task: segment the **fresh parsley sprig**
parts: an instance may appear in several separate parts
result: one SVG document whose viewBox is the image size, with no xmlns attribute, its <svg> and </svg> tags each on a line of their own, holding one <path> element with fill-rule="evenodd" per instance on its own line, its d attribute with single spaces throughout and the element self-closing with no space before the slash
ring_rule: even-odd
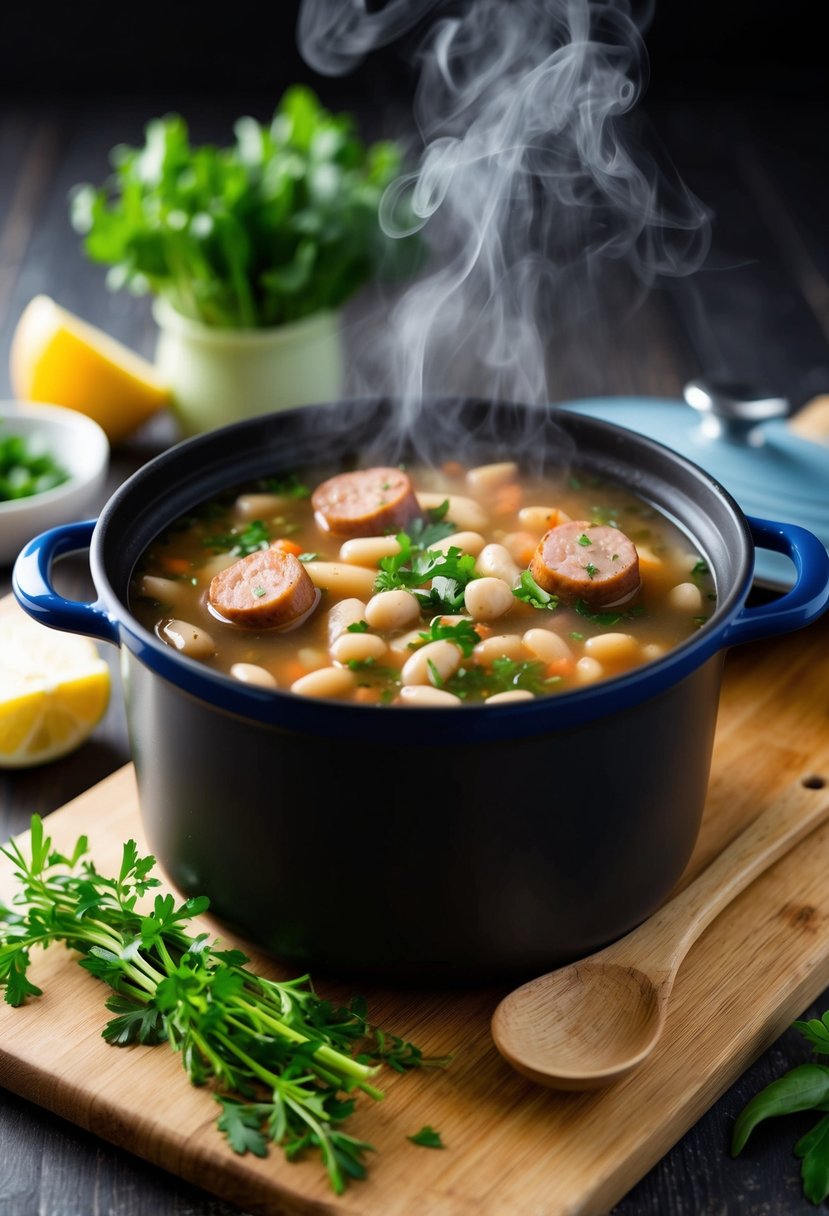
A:
<svg viewBox="0 0 829 1216">
<path fill-rule="evenodd" d="M 437 543 L 427 526 L 412 533 L 400 532 L 396 537 L 399 547 L 399 553 L 381 559 L 374 587 L 375 593 L 404 587 L 409 590 L 420 600 L 422 611 L 454 613 L 463 607 L 466 584 L 478 576 L 475 571 L 475 557 L 451 545 L 446 552 L 426 547 L 424 539 L 432 544 Z M 448 536 L 455 530 L 453 525 L 439 524 L 449 528 Z"/>
<path fill-rule="evenodd" d="M 452 677 L 444 682 L 443 687 L 463 700 L 486 698 L 497 693 L 521 689 L 537 695 L 548 693 L 558 684 L 562 682 L 562 676 L 546 676 L 546 664 L 537 660 L 518 661 L 503 657 L 494 660 L 488 668 L 476 664 L 462 665 Z"/>
<path fill-rule="evenodd" d="M 189 921 L 209 907 L 204 896 L 177 903 L 172 895 L 156 894 L 150 912 L 142 911 L 138 902 L 157 886 L 153 856 L 141 857 L 133 840 L 124 844 L 118 877 L 104 877 L 87 857 L 88 838 L 80 837 L 69 857 L 54 851 L 39 816 L 32 817 L 28 856 L 15 840 L 1 850 L 12 861 L 20 888 L 12 909 L 0 906 L 0 984 L 8 1004 L 18 1006 L 42 992 L 27 976 L 31 949 L 59 942 L 80 955 L 79 964 L 113 990 L 104 1004 L 113 1015 L 101 1033 L 111 1045 L 166 1043 L 179 1054 L 193 1085 L 211 1084 L 222 1111 L 216 1123 L 234 1152 L 266 1156 L 269 1144 L 278 1144 L 291 1160 L 308 1150 L 319 1152 L 335 1193 L 342 1193 L 349 1179 L 365 1176 L 364 1155 L 373 1147 L 341 1130 L 359 1091 L 376 1100 L 384 1096 L 372 1083 L 383 1062 L 398 1071 L 447 1062 L 426 1060 L 417 1047 L 370 1025 L 363 1000 L 355 998 L 347 1009 L 318 998 L 307 975 L 287 982 L 272 981 L 247 969 L 248 958 L 238 949 L 223 950 L 204 933 L 190 935 Z"/>
<path fill-rule="evenodd" d="M 261 520 L 254 520 L 241 529 L 232 529 L 229 533 L 216 534 L 203 538 L 202 543 L 204 547 L 216 552 L 226 552 L 236 556 L 242 557 L 258 551 L 267 549 L 270 544 L 270 535 L 267 525 Z"/>
<path fill-rule="evenodd" d="M 481 639 L 472 622 L 465 619 L 453 624 L 449 623 L 443 623 L 438 615 L 431 623 L 429 630 L 418 632 L 423 644 L 439 640 L 449 640 L 456 644 L 461 650 L 465 658 L 470 657 L 475 647 Z"/>
</svg>

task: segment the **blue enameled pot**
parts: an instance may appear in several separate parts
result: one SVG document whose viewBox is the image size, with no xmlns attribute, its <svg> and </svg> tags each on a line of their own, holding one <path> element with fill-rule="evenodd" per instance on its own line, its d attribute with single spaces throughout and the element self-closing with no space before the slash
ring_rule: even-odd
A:
<svg viewBox="0 0 829 1216">
<path fill-rule="evenodd" d="M 829 602 L 829 558 L 822 544 L 803 528 L 746 518 L 723 488 L 694 464 L 633 432 L 577 414 L 468 400 L 426 402 L 414 429 L 417 444 L 395 440 L 389 401 L 358 401 L 306 408 L 253 419 L 185 442 L 149 462 L 114 494 L 97 520 L 54 529 L 31 542 L 14 566 L 15 593 L 25 609 L 47 625 L 103 639 L 121 647 L 125 695 L 142 813 L 150 846 L 181 891 L 209 895 L 214 913 L 300 967 L 426 983 L 527 976 L 589 952 L 626 932 L 655 909 L 676 883 L 693 850 L 706 794 L 724 650 L 731 645 L 797 629 L 819 616 Z M 336 457 L 394 461 L 413 450 L 419 458 L 570 463 L 584 472 L 623 483 L 674 519 L 704 555 L 715 576 L 718 598 L 713 616 L 694 636 L 655 662 L 606 682 L 537 701 L 450 710 L 356 705 L 308 699 L 240 683 L 173 651 L 134 619 L 127 605 L 129 577 L 154 536 L 197 503 L 243 481 Z M 746 608 L 756 546 L 786 553 L 797 569 L 794 589 L 771 604 Z M 57 556 L 88 547 L 98 599 L 87 604 L 68 601 L 53 591 L 50 570 Z"/>
</svg>

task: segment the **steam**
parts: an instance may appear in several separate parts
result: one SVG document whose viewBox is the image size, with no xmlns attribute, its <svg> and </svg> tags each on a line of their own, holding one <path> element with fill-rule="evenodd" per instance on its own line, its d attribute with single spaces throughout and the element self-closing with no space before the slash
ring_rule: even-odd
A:
<svg viewBox="0 0 829 1216">
<path fill-rule="evenodd" d="M 548 374 L 550 346 L 563 317 L 590 325 L 601 275 L 612 262 L 627 268 L 631 299 L 663 277 L 688 274 L 699 266 L 709 248 L 708 212 L 666 166 L 645 150 L 635 109 L 646 79 L 646 59 L 640 27 L 627 0 L 469 0 L 449 5 L 438 0 L 393 0 L 378 12 L 366 12 L 365 0 L 303 0 L 299 22 L 300 49 L 315 69 L 332 74 L 347 71 L 369 51 L 398 37 L 433 9 L 442 9 L 418 50 L 420 73 L 414 110 L 422 148 L 418 169 L 394 183 L 384 197 L 380 220 L 387 233 L 398 238 L 418 229 L 430 252 L 426 272 L 371 329 L 372 359 L 364 360 L 365 390 L 396 393 L 412 404 L 427 394 L 454 393 L 537 403 L 555 398 L 555 370 Z"/>
</svg>

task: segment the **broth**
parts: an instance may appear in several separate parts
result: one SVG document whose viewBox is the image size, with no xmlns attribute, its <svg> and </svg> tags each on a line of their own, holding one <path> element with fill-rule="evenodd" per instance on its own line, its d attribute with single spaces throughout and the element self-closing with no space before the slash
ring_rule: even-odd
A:
<svg viewBox="0 0 829 1216">
<path fill-rule="evenodd" d="M 174 522 L 142 555 L 130 585 L 130 608 L 139 621 L 176 649 L 242 681 L 310 696 L 334 697 L 363 704 L 455 705 L 516 700 L 559 694 L 651 662 L 692 635 L 712 613 L 716 597 L 712 575 L 684 533 L 651 505 L 619 487 L 591 476 L 531 477 L 509 461 L 468 470 L 453 461 L 442 468 L 407 468 L 423 515 L 396 527 L 385 519 L 380 535 L 327 531 L 314 511 L 310 493 L 337 470 L 318 469 L 241 485 Z M 230 618 L 242 571 L 267 571 L 271 547 L 293 556 L 285 563 L 307 589 L 306 572 L 315 587 L 297 607 L 297 620 L 257 626 L 256 597 L 270 595 L 263 574 L 234 622 Z M 624 563 L 607 540 L 620 533 L 634 545 L 638 571 L 633 590 L 614 602 L 601 602 L 600 594 L 613 595 L 615 562 Z M 565 538 L 576 583 L 540 559 L 542 537 Z M 380 496 L 399 475 L 387 469 L 375 488 Z M 549 572 L 551 591 L 542 585 Z"/>
</svg>

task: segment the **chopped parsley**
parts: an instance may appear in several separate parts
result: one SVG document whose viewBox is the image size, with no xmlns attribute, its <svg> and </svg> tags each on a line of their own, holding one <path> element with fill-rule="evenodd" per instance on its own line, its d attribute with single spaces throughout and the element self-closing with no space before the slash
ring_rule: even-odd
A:
<svg viewBox="0 0 829 1216">
<path fill-rule="evenodd" d="M 298 555 L 298 560 L 304 563 L 318 560 L 321 556 L 318 552 L 304 552 Z"/>
<path fill-rule="evenodd" d="M 576 631 L 571 631 L 568 635 L 570 639 L 577 641 L 583 641 L 585 636 L 583 633 Z"/>
<path fill-rule="evenodd" d="M 435 688 L 441 688 L 444 682 L 443 678 L 432 660 L 428 658 L 427 665 L 429 670 L 431 682 Z"/>
<path fill-rule="evenodd" d="M 436 617 L 431 623 L 429 632 L 419 632 L 419 637 L 426 643 L 441 640 L 448 640 L 456 644 L 462 651 L 463 655 L 466 659 L 471 655 L 474 648 L 479 642 L 480 638 L 472 622 L 468 620 L 462 620 L 454 624 L 442 624 L 440 617 Z M 413 643 L 413 648 L 419 644 Z"/>
<path fill-rule="evenodd" d="M 263 597 L 266 593 L 265 587 L 258 586 L 253 589 L 253 595 L 258 598 Z"/>
<path fill-rule="evenodd" d="M 696 562 L 691 571 L 692 576 L 699 577 L 707 575 L 711 572 L 706 561 L 701 558 Z"/>
<path fill-rule="evenodd" d="M 227 534 L 217 534 L 203 539 L 202 543 L 205 547 L 217 552 L 227 552 L 236 556 L 242 557 L 261 550 L 268 549 L 270 542 L 270 535 L 266 524 L 259 519 L 248 524 L 241 530 L 233 529 Z"/>
<path fill-rule="evenodd" d="M 587 533 L 582 533 L 578 539 L 578 544 L 582 546 L 591 546 L 593 542 L 590 539 L 586 534 Z"/>
<path fill-rule="evenodd" d="M 594 612 L 583 598 L 578 598 L 574 606 L 576 612 L 587 620 L 604 627 L 616 625 L 623 620 L 631 620 L 644 615 L 646 610 L 640 605 L 635 605 L 629 609 L 623 610 L 614 610 Z"/>
<path fill-rule="evenodd" d="M 362 634 L 367 632 L 369 628 L 368 622 L 364 620 L 359 620 L 347 626 L 346 631 L 350 633 L 358 634 Z"/>
<path fill-rule="evenodd" d="M 591 580 L 596 577 L 599 572 L 598 567 L 591 563 L 587 563 L 584 568 L 588 576 Z"/>
<path fill-rule="evenodd" d="M 275 494 L 297 499 L 302 499 L 310 497 L 311 492 L 308 486 L 302 483 L 295 474 L 291 473 L 281 477 L 268 478 L 265 483 L 267 491 Z"/>
<path fill-rule="evenodd" d="M 449 500 L 445 499 L 438 507 L 427 509 L 425 513 L 425 519 L 421 518 L 414 520 L 410 526 L 409 536 L 414 544 L 425 550 L 429 549 L 457 531 L 457 526 L 446 518 L 449 507 Z"/>
<path fill-rule="evenodd" d="M 531 692 L 535 695 L 546 693 L 562 680 L 560 676 L 546 677 L 547 665 L 539 660 L 518 661 L 503 657 L 495 659 L 489 668 L 477 665 L 461 666 L 453 676 L 444 682 L 443 687 L 463 700 L 485 698 L 497 693 L 519 689 Z"/>
<path fill-rule="evenodd" d="M 549 593 L 540 586 L 527 569 L 521 574 L 519 587 L 513 590 L 513 595 L 518 599 L 537 609 L 555 611 L 559 602 L 558 597 Z"/>
<path fill-rule="evenodd" d="M 426 1125 L 416 1133 L 407 1136 L 407 1139 L 418 1146 L 436 1149 L 442 1149 L 446 1146 L 442 1143 L 441 1134 L 429 1125 Z"/>
<path fill-rule="evenodd" d="M 417 537 L 425 538 L 429 528 L 418 530 L 415 535 L 404 532 L 398 533 L 396 538 L 400 547 L 400 553 L 380 559 L 380 569 L 373 588 L 377 592 L 401 588 L 409 589 L 420 602 L 423 611 L 455 613 L 463 607 L 466 584 L 479 576 L 475 573 L 475 557 L 453 546 L 445 552 L 427 548 Z"/>
</svg>

